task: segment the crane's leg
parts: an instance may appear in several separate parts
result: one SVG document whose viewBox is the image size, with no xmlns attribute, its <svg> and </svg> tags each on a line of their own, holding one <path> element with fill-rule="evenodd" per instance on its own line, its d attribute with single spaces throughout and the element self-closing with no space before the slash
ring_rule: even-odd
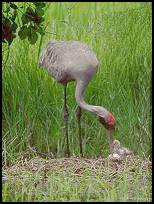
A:
<svg viewBox="0 0 154 204">
<path fill-rule="evenodd" d="M 81 157 L 83 157 L 82 143 L 82 139 L 81 130 L 81 109 L 78 105 L 76 112 L 76 115 L 78 124 L 78 128 L 79 138 L 80 152 Z"/>
<path fill-rule="evenodd" d="M 66 94 L 67 85 L 65 85 L 64 88 L 64 117 L 65 131 L 66 140 L 67 146 L 67 156 L 70 157 L 69 145 L 68 130 L 68 119 L 69 115 L 67 105 L 67 92 Z"/>
</svg>

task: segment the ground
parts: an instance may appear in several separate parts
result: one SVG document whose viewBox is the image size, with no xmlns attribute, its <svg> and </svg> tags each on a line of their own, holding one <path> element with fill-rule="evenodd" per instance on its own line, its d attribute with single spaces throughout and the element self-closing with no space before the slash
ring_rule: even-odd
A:
<svg viewBox="0 0 154 204">
<path fill-rule="evenodd" d="M 68 158 L 46 159 L 37 156 L 28 160 L 27 158 L 21 158 L 12 166 L 4 168 L 4 171 L 7 176 L 6 186 L 8 185 L 7 189 L 3 195 L 10 194 L 10 185 L 14 188 L 11 193 L 16 201 L 35 201 L 39 200 L 46 201 L 109 201 L 117 200 L 116 201 L 151 201 L 151 187 L 150 183 L 151 175 L 151 163 L 148 159 L 144 159 L 138 156 L 133 155 L 129 155 L 122 161 L 113 162 L 108 158 L 104 158 L 100 157 L 96 158 L 88 158 L 72 157 Z"/>
</svg>

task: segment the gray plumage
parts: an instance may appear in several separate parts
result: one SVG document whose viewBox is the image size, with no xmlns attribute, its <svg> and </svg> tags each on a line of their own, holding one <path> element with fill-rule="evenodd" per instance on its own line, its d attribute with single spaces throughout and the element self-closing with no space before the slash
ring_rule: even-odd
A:
<svg viewBox="0 0 154 204">
<path fill-rule="evenodd" d="M 64 85 L 64 120 L 67 127 L 68 113 L 66 102 L 66 86 L 69 81 L 76 81 L 76 86 L 75 95 L 76 101 L 79 107 L 91 112 L 97 114 L 102 125 L 106 128 L 111 130 L 109 135 L 110 139 L 113 142 L 112 134 L 115 123 L 115 120 L 111 113 L 106 109 L 104 107 L 91 105 L 86 103 L 83 98 L 84 92 L 89 82 L 96 73 L 98 69 L 98 62 L 97 58 L 95 54 L 89 46 L 85 44 L 78 41 L 50 41 L 42 52 L 39 61 L 39 65 L 47 69 L 49 73 L 55 80 Z M 79 111 L 77 115 L 79 123 L 80 123 L 81 111 Z M 80 142 L 80 150 L 81 148 L 81 135 L 79 132 Z M 66 131 L 67 139 L 68 144 L 68 131 Z M 69 144 L 68 146 L 68 153 L 69 151 Z M 112 145 L 110 141 L 110 146 Z M 82 156 L 82 149 L 81 154 Z"/>
<path fill-rule="evenodd" d="M 39 65 L 47 68 L 49 73 L 54 77 L 56 81 L 63 83 L 67 83 L 68 81 L 75 80 L 87 80 L 89 81 L 96 72 L 97 70 L 98 65 L 98 61 L 94 53 L 90 48 L 89 46 L 78 41 L 52 41 L 48 43 L 46 48 L 44 49 L 42 53 L 39 61 Z"/>
<path fill-rule="evenodd" d="M 108 111 L 103 107 L 97 106 L 93 106 L 88 104 L 84 101 L 83 96 L 85 89 L 89 82 L 95 74 L 97 72 L 98 66 L 98 61 L 95 54 L 94 53 L 89 46 L 85 44 L 78 41 L 52 41 L 48 43 L 46 47 L 41 54 L 40 60 L 39 61 L 39 65 L 47 69 L 50 75 L 57 81 L 66 86 L 67 82 L 75 80 L 77 83 L 75 95 L 76 99 L 77 102 L 80 107 L 88 111 L 93 112 L 99 116 L 104 117 L 108 115 Z"/>
</svg>

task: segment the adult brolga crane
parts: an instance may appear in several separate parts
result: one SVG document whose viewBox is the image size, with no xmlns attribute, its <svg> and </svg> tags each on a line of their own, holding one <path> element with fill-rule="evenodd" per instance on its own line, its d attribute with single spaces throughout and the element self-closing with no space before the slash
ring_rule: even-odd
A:
<svg viewBox="0 0 154 204">
<path fill-rule="evenodd" d="M 68 131 L 68 117 L 69 115 L 67 106 L 66 95 L 67 83 L 71 81 L 76 81 L 76 85 L 75 96 L 78 106 L 76 114 L 77 116 L 79 132 L 79 136 L 80 152 L 81 156 L 83 156 L 82 144 L 81 129 L 81 108 L 96 114 L 98 116 L 99 120 L 104 127 L 108 130 L 108 136 L 111 153 L 112 151 L 112 144 L 113 140 L 112 136 L 114 131 L 115 123 L 115 119 L 111 113 L 106 109 L 104 107 L 87 104 L 84 100 L 83 95 L 86 88 L 88 84 L 92 78 L 96 73 L 98 68 L 98 61 L 94 53 L 89 46 L 85 44 L 78 41 L 50 41 L 47 45 L 41 54 L 39 61 L 39 65 L 47 69 L 49 73 L 57 82 L 61 83 L 64 87 L 64 115 L 65 131 L 67 143 L 67 156 L 70 156 L 69 144 Z"/>
</svg>

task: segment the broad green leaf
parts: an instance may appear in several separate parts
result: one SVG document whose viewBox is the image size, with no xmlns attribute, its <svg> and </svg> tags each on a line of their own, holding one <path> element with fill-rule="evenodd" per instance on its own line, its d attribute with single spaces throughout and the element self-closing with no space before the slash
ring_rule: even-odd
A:
<svg viewBox="0 0 154 204">
<path fill-rule="evenodd" d="M 36 11 L 37 15 L 42 16 L 44 15 L 44 10 L 43 9 L 37 8 Z"/>
<path fill-rule="evenodd" d="M 22 26 L 19 31 L 18 34 L 21 40 L 23 40 L 27 37 L 28 33 L 28 28 L 26 26 Z"/>
<path fill-rule="evenodd" d="M 28 39 L 30 43 L 31 44 L 35 44 L 38 38 L 38 36 L 36 32 L 31 28 L 28 33 Z"/>
<path fill-rule="evenodd" d="M 38 2 L 34 2 L 35 6 L 42 8 L 46 6 L 46 4 L 44 3 Z"/>
</svg>

